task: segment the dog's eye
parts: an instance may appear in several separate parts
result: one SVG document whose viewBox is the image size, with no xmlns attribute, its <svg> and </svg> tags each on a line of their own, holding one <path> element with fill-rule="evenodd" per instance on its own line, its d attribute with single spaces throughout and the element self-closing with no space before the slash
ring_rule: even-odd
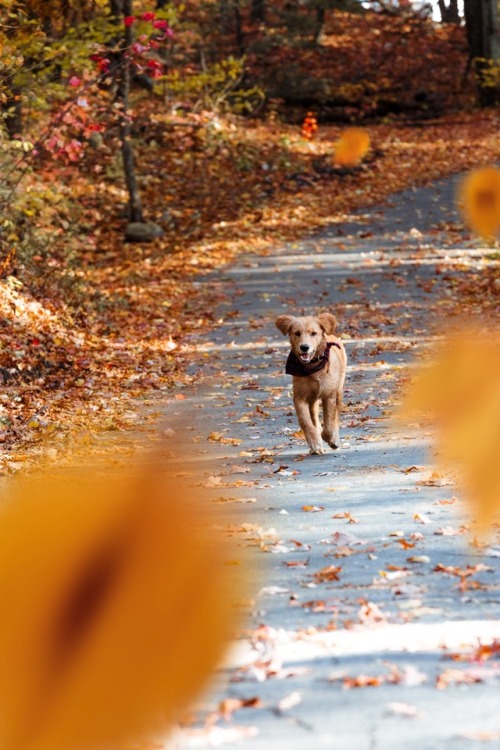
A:
<svg viewBox="0 0 500 750">
<path fill-rule="evenodd" d="M 311 331 L 310 334 L 312 336 L 316 336 L 317 334 L 317 332 L 315 331 Z"/>
<path fill-rule="evenodd" d="M 300 336 L 300 331 L 297 331 L 295 332 L 294 333 L 295 336 Z"/>
</svg>

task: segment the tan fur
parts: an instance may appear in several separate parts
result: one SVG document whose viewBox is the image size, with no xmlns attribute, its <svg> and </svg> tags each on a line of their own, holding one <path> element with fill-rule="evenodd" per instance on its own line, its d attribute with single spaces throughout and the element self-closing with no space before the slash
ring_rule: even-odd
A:
<svg viewBox="0 0 500 750">
<path fill-rule="evenodd" d="M 317 316 L 298 317 L 287 315 L 280 315 L 275 322 L 278 329 L 285 335 L 289 336 L 292 349 L 297 356 L 308 356 L 312 359 L 324 350 L 326 342 L 337 342 L 341 347 L 331 347 L 329 354 L 329 361 L 325 368 L 316 373 L 303 377 L 293 376 L 293 399 L 300 426 L 303 431 L 312 454 L 324 454 L 322 439 L 334 449 L 339 448 L 339 414 L 346 370 L 347 359 L 345 349 L 341 340 L 333 335 L 336 328 L 336 319 L 331 313 L 323 313 Z M 323 429 L 319 419 L 319 405 L 321 401 L 323 411 Z M 303 351 L 308 346 L 307 352 Z"/>
</svg>

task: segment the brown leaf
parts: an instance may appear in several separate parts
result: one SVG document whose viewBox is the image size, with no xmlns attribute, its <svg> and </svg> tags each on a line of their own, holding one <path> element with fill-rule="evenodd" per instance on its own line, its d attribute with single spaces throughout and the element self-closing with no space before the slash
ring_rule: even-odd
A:
<svg viewBox="0 0 500 750">
<path fill-rule="evenodd" d="M 438 675 L 436 679 L 436 688 L 440 690 L 447 688 L 449 685 L 470 684 L 481 682 L 482 680 L 478 675 L 469 673 L 466 671 L 453 668 L 448 668 Z"/>
<path fill-rule="evenodd" d="M 260 707 L 262 703 L 260 698 L 255 696 L 250 698 L 226 698 L 219 703 L 218 712 L 226 721 L 230 721 L 234 712 L 242 708 L 253 708 Z"/>
<path fill-rule="evenodd" d="M 370 687 L 378 687 L 383 684 L 384 680 L 384 676 L 378 676 L 360 675 L 356 677 L 345 677 L 343 680 L 343 688 L 348 689 Z"/>
<path fill-rule="evenodd" d="M 333 515 L 332 518 L 337 519 L 347 519 L 349 524 L 354 524 L 359 522 L 358 519 L 354 518 L 349 512 L 340 512 L 338 513 Z"/>
<path fill-rule="evenodd" d="M 339 581 L 339 575 L 343 567 L 330 565 L 325 567 L 313 574 L 314 580 L 318 583 L 333 581 Z"/>
</svg>

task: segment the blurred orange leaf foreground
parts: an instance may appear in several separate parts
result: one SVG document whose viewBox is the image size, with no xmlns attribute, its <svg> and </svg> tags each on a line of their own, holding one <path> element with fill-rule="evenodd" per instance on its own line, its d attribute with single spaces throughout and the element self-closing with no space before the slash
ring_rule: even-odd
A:
<svg viewBox="0 0 500 750">
<path fill-rule="evenodd" d="M 458 198 L 460 207 L 465 221 L 475 233 L 486 239 L 494 239 L 500 232 L 500 169 L 493 167 L 484 167 L 473 171 L 464 178 L 459 188 Z"/>
<path fill-rule="evenodd" d="M 107 747 L 128 748 L 132 742 L 157 738 L 175 721 L 218 664 L 234 627 L 234 597 L 225 545 L 200 523 L 200 504 L 171 484 L 154 479 L 154 472 L 131 481 L 46 478 L 26 480 L 13 489 L 0 514 L 0 590 L 2 594 L 0 620 L 0 747 L 4 750 L 75 750 Z"/>
<path fill-rule="evenodd" d="M 370 137 L 367 131 L 361 128 L 347 128 L 337 142 L 335 146 L 333 159 L 336 166 L 353 167 L 358 165 L 367 153 L 370 147 Z"/>
<path fill-rule="evenodd" d="M 436 353 L 433 364 L 416 377 L 406 405 L 406 413 L 425 410 L 437 428 L 437 445 L 440 459 L 445 468 L 458 469 L 465 496 L 480 526 L 484 530 L 492 525 L 496 514 L 500 511 L 500 462 L 498 454 L 500 442 L 500 339 L 469 330 L 446 340 Z"/>
</svg>

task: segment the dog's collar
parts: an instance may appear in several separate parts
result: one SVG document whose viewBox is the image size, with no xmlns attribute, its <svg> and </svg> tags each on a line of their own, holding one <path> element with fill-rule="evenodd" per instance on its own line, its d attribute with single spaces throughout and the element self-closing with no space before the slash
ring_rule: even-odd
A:
<svg viewBox="0 0 500 750">
<path fill-rule="evenodd" d="M 332 346 L 335 346 L 340 349 L 340 345 L 336 342 L 326 342 L 325 348 L 322 354 L 307 363 L 302 362 L 293 351 L 289 353 L 286 364 L 285 373 L 293 376 L 302 377 L 308 376 L 317 373 L 325 368 L 329 360 L 329 352 Z"/>
</svg>

